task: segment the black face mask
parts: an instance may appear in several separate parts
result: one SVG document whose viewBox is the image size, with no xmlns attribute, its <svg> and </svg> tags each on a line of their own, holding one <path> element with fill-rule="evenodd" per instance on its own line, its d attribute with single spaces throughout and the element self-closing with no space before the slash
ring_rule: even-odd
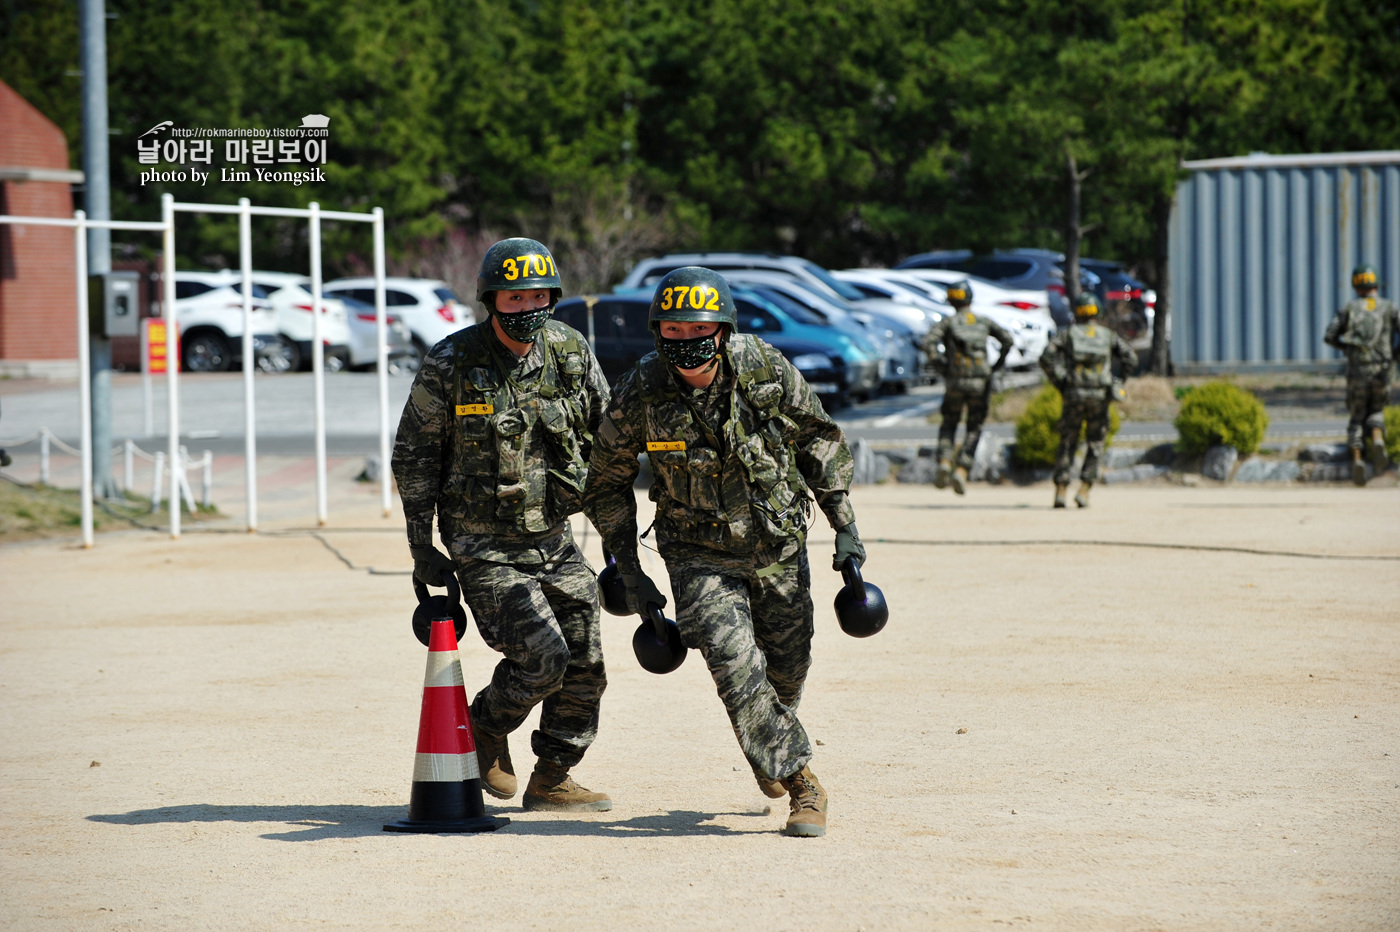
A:
<svg viewBox="0 0 1400 932">
<path fill-rule="evenodd" d="M 696 369 L 713 359 L 719 352 L 714 333 L 708 335 L 686 339 L 677 339 L 659 338 L 657 342 L 660 353 L 673 365 L 681 369 Z"/>
<path fill-rule="evenodd" d="M 531 343 L 553 313 L 553 306 L 538 309 L 509 313 L 496 312 L 495 317 L 499 321 L 502 331 L 512 339 L 522 343 Z"/>
</svg>

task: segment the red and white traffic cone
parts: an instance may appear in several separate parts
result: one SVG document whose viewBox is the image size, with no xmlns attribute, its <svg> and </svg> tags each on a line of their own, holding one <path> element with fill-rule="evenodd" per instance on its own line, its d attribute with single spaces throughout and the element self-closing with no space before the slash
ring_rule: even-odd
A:
<svg viewBox="0 0 1400 932">
<path fill-rule="evenodd" d="M 418 740 L 408 818 L 384 825 L 384 831 L 415 833 L 456 833 L 493 831 L 507 824 L 510 819 L 486 816 L 483 804 L 479 770 L 466 700 L 453 619 L 446 618 L 432 621 Z"/>
</svg>

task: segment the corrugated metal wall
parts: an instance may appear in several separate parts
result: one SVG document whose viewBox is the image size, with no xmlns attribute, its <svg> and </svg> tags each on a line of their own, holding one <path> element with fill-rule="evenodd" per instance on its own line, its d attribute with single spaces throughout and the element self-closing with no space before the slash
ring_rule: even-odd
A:
<svg viewBox="0 0 1400 932">
<path fill-rule="evenodd" d="M 1179 184 L 1172 221 L 1170 250 L 1172 358 L 1180 366 L 1320 364 L 1341 358 L 1321 341 L 1322 335 L 1335 310 L 1353 296 L 1349 272 L 1358 262 L 1370 262 L 1379 269 L 1383 295 L 1400 300 L 1400 151 L 1296 156 L 1259 156 L 1186 162 L 1190 176 Z"/>
</svg>

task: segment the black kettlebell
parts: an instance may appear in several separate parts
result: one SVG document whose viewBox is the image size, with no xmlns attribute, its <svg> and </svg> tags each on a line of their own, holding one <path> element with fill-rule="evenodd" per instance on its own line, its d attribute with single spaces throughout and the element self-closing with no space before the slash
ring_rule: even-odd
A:
<svg viewBox="0 0 1400 932">
<path fill-rule="evenodd" d="M 597 578 L 601 605 L 604 610 L 613 615 L 624 616 L 634 614 L 626 606 L 626 588 L 620 571 L 613 556 L 608 551 L 604 550 L 606 565 Z"/>
<path fill-rule="evenodd" d="M 466 631 L 467 623 L 465 611 L 461 604 L 461 595 L 457 580 L 453 574 L 445 573 L 447 595 L 430 596 L 426 585 L 416 578 L 412 582 L 419 603 L 412 616 L 412 628 L 415 635 L 424 646 L 429 646 L 432 623 L 437 620 L 453 620 L 457 640 L 460 642 Z"/>
<path fill-rule="evenodd" d="M 834 601 L 835 612 L 842 630 L 850 636 L 864 638 L 880 632 L 888 621 L 889 611 L 885 598 L 878 587 L 863 580 L 857 560 L 851 555 L 842 566 L 842 574 L 846 584 L 838 593 Z"/>
<path fill-rule="evenodd" d="M 687 649 L 681 641 L 678 627 L 675 622 L 666 618 L 660 607 L 651 602 L 647 606 L 649 618 L 643 620 L 635 632 L 632 640 L 634 652 L 641 666 L 653 674 L 666 674 L 674 671 L 682 664 L 687 654 Z"/>
</svg>

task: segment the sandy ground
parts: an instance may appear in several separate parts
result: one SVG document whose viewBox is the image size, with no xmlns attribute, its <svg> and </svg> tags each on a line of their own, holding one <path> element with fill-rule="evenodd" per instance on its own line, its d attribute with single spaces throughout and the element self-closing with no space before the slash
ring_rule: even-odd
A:
<svg viewBox="0 0 1400 932">
<path fill-rule="evenodd" d="M 698 655 L 667 678 L 643 673 L 629 651 L 633 620 L 603 616 L 610 677 L 599 739 L 576 774 L 617 801 L 613 812 L 571 817 L 487 806 L 513 821 L 497 834 L 405 837 L 380 830 L 406 813 L 425 655 L 408 628 L 412 602 L 407 577 L 364 572 L 408 569 L 398 522 L 382 520 L 372 495 L 346 495 L 324 537 L 356 570 L 307 532 L 102 535 L 91 552 L 57 541 L 0 547 L 0 927 L 22 929 L 426 928 L 879 930 L 884 929 L 1400 929 L 1400 500 L 1394 489 L 1097 488 L 1092 510 L 1051 513 L 1048 488 L 976 487 L 964 501 L 926 486 L 859 488 L 855 500 L 870 552 L 868 574 L 894 606 L 888 629 L 867 641 L 843 636 L 829 607 L 841 580 L 826 569 L 830 532 L 816 534 L 816 659 L 800 714 L 819 745 L 814 767 L 833 797 L 827 838 L 781 838 L 785 807 L 758 794 Z M 470 632 L 461 651 L 469 692 L 481 684 L 494 658 Z M 528 726 L 512 740 L 518 769 L 529 768 Z M 1115 547 L 1125 540 L 1181 546 L 1179 550 Z"/>
</svg>

